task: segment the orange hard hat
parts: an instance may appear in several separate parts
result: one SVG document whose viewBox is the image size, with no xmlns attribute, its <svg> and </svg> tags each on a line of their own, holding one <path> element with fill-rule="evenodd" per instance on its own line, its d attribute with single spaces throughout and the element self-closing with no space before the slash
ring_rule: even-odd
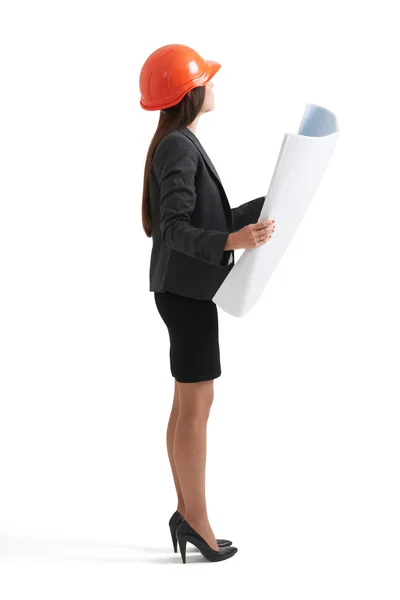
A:
<svg viewBox="0 0 400 600">
<path fill-rule="evenodd" d="M 179 103 L 186 93 L 194 87 L 201 86 L 211 79 L 221 66 L 218 62 L 203 59 L 196 51 L 187 46 L 179 44 L 169 44 L 161 47 L 152 53 L 145 62 L 140 72 L 139 83 L 141 96 L 140 103 L 141 107 L 146 110 L 160 110 L 170 107 Z"/>
</svg>

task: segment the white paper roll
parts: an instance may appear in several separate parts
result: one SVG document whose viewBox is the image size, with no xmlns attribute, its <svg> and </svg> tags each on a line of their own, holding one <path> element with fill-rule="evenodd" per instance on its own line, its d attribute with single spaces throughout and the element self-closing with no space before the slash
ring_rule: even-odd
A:
<svg viewBox="0 0 400 600">
<path fill-rule="evenodd" d="M 267 195 L 258 222 L 269 219 L 275 219 L 279 224 L 271 239 L 260 247 L 249 250 L 245 250 L 212 299 L 220 308 L 234 316 L 244 316 L 259 299 L 271 276 L 292 239 L 319 185 L 339 137 L 339 130 L 335 115 L 323 107 L 308 103 L 297 134 L 285 133 Z"/>
</svg>

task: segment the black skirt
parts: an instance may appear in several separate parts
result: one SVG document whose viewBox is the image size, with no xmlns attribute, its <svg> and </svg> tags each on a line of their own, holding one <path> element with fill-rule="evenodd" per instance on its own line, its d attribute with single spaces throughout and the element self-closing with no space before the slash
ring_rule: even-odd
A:
<svg viewBox="0 0 400 600">
<path fill-rule="evenodd" d="M 217 305 L 211 300 L 196 299 L 175 294 L 167 291 L 153 293 L 158 311 L 168 330 L 170 341 L 170 367 L 172 376 L 179 382 L 188 383 L 203 381 L 214 379 L 221 375 L 220 352 L 219 346 Z"/>
</svg>

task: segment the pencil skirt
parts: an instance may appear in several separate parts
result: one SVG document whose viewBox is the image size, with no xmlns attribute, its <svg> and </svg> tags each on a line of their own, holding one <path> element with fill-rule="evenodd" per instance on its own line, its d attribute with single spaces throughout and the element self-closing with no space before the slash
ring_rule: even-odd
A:
<svg viewBox="0 0 400 600">
<path fill-rule="evenodd" d="M 172 376 L 179 382 L 188 383 L 210 380 L 219 377 L 221 372 L 217 305 L 211 300 L 196 299 L 175 294 L 168 291 L 154 292 L 154 298 L 158 311 L 168 330 L 170 342 L 170 367 Z"/>
</svg>

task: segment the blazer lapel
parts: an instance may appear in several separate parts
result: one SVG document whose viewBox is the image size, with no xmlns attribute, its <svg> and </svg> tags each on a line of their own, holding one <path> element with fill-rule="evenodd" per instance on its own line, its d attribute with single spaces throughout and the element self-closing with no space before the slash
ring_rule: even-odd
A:
<svg viewBox="0 0 400 600">
<path fill-rule="evenodd" d="M 209 170 L 214 177 L 216 181 L 220 188 L 222 197 L 223 207 L 229 229 L 232 230 L 232 217 L 231 208 L 226 194 L 223 185 L 215 168 L 211 160 L 195 134 L 191 130 L 186 127 L 180 131 L 194 143 L 199 151 L 202 155 L 206 163 Z"/>
</svg>

